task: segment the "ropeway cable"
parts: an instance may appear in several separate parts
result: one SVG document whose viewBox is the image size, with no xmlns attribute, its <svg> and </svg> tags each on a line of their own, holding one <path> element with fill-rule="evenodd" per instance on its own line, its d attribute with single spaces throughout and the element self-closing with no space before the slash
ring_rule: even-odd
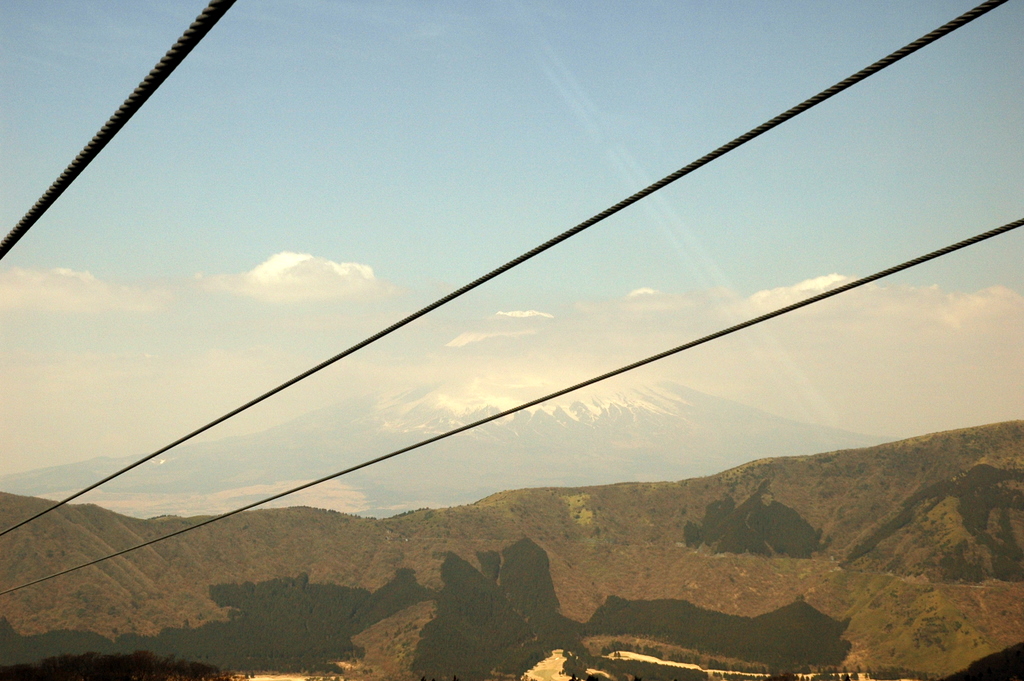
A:
<svg viewBox="0 0 1024 681">
<path fill-rule="evenodd" d="M 64 505 L 229 419 L 367 346 L 528 260 L 609 217 L 796 116 L 802 113 L 970 22 L 1008 0 L 988 0 L 976 7 L 845 79 L 795 106 L 594 216 L 384 329 L 199 428 L 37 513 L 0 532 L 0 537 Z"/>
<path fill-rule="evenodd" d="M 0 243 L 0 259 L 3 258 L 103 149 L 204 37 L 235 2 L 235 0 L 211 0 L 209 4 L 138 86 L 33 206 Z"/>
<path fill-rule="evenodd" d="M 1021 227 L 1024 223 L 1024 217 L 1015 221 L 881 271 L 721 330 L 541 397 L 383 455 L 249 504 L 176 531 L 105 556 L 2 591 L 0 596 L 14 592 L 152 545 L 323 483 L 382 462 L 400 455 L 478 427 L 567 394 L 756 325 L 840 294 Z"/>
</svg>

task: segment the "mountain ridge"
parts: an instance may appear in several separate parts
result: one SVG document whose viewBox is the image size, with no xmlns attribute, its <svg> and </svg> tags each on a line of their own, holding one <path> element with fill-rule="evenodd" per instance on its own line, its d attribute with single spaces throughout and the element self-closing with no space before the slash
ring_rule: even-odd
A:
<svg viewBox="0 0 1024 681">
<path fill-rule="evenodd" d="M 851 668 L 895 667 L 932 673 L 949 673 L 1024 636 L 1024 613 L 1006 604 L 1024 602 L 1024 581 L 996 578 L 994 561 L 1001 535 L 1024 547 L 1024 511 L 1017 507 L 1021 484 L 1014 476 L 1024 468 L 1024 422 L 1017 421 L 939 433 L 866 448 L 752 462 L 715 475 L 673 482 L 628 482 L 595 487 L 539 488 L 498 492 L 467 506 L 420 510 L 381 520 L 301 507 L 247 512 L 163 544 L 7 597 L 2 613 L 21 635 L 63 628 L 91 631 L 110 637 L 129 631 L 143 635 L 230 616 L 210 598 L 209 585 L 264 581 L 306 573 L 312 581 L 375 591 L 392 580 L 398 569 L 412 569 L 423 588 L 441 590 L 443 557 L 452 552 L 485 576 L 496 572 L 494 554 L 527 537 L 545 553 L 560 616 L 586 623 L 611 596 L 631 601 L 680 600 L 727 615 L 758 617 L 801 599 L 833 620 L 850 622 L 841 637 L 852 645 L 844 663 Z M 0 540 L 0 554 L 17 558 L 3 563 L 0 582 L 8 586 L 199 521 L 195 518 L 134 519 L 91 505 L 73 505 Z M 970 488 L 991 516 L 988 524 L 959 515 L 956 480 L 967 480 L 979 465 L 1012 473 Z M 771 539 L 771 522 L 725 523 L 718 535 L 696 538 L 688 523 L 708 530 L 709 510 L 722 509 L 719 517 L 755 518 L 762 507 L 794 541 Z M 0 524 L 8 524 L 48 502 L 0 494 Z M 909 507 L 909 519 L 859 556 L 854 551 Z M 959 554 L 972 560 L 972 570 L 951 579 L 942 560 Z M 953 528 L 965 546 L 926 539 Z M 419 611 L 410 621 L 424 627 L 429 616 Z M 752 537 L 734 535 L 742 525 L 755 533 Z M 915 494 L 932 506 L 918 508 Z M 940 509 L 945 526 L 933 522 Z"/>
</svg>

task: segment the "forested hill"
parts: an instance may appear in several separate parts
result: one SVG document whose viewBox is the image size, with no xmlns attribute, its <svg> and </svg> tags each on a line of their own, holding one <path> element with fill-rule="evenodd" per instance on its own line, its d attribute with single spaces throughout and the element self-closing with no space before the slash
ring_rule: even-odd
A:
<svg viewBox="0 0 1024 681">
<path fill-rule="evenodd" d="M 61 629 L 96 633 L 112 641 L 125 634 L 156 637 L 168 629 L 193 630 L 211 621 L 229 622 L 234 607 L 217 598 L 211 586 L 269 582 L 308 575 L 308 582 L 378 592 L 403 568 L 415 571 L 415 582 L 435 594 L 444 590 L 443 566 L 453 555 L 483 576 L 500 569 L 502 552 L 526 537 L 547 555 L 559 616 L 583 625 L 610 603 L 673 600 L 724 615 L 755 618 L 801 602 L 835 622 L 847 622 L 840 636 L 850 647 L 844 664 L 948 673 L 1024 637 L 1024 613 L 1006 604 L 1024 601 L 1021 549 L 1024 543 L 1024 422 L 1010 422 L 931 435 L 874 447 L 808 456 L 761 460 L 712 476 L 678 482 L 621 484 L 586 488 L 547 488 L 502 492 L 465 507 L 419 511 L 380 521 L 302 507 L 249 512 L 120 559 L 3 598 L 0 611 L 18 637 Z M 195 518 L 132 519 L 90 505 L 74 505 L 0 539 L 0 584 L 16 584 L 196 522 Z M 418 633 L 442 613 L 435 598 L 385 617 L 352 640 L 368 659 L 395 642 L 379 633 L 400 620 Z M 48 503 L 43 500 L 0 494 L 0 525 L 6 526 Z M 653 630 L 636 637 L 686 649 Z M 415 656 L 410 642 L 403 657 L 408 672 Z M 611 635 L 583 631 L 584 642 Z"/>
</svg>

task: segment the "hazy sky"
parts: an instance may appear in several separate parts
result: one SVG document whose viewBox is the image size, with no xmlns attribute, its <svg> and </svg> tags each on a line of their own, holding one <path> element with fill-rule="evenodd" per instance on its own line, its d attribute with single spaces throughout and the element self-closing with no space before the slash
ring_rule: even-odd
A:
<svg viewBox="0 0 1024 681">
<path fill-rule="evenodd" d="M 0 474 L 100 455 L 137 455 L 162 445 L 617 201 L 970 8 L 974 1 L 877 2 L 455 3 L 240 0 L 92 165 L 0 265 Z M 752 314 L 1024 216 L 1024 3 L 1015 0 L 822 105 L 211 435 L 256 431 L 353 394 L 435 383 L 453 404 L 522 400 L 682 342 Z M 630 381 L 671 380 L 789 417 L 897 437 L 1024 416 L 1024 234 L 1013 233 L 797 316 L 650 368 Z M 205 2 L 12 2 L 0 4 L 0 230 L 10 229 L 201 10 Z"/>
</svg>

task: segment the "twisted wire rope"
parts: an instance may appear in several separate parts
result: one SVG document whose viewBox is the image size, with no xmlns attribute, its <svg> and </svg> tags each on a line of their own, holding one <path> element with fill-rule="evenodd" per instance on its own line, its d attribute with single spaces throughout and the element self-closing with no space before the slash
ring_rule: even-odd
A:
<svg viewBox="0 0 1024 681">
<path fill-rule="evenodd" d="M 0 242 L 0 260 L 4 257 L 95 158 L 207 34 L 233 4 L 237 0 L 212 0 L 209 4 L 101 128 L 16 225 Z"/>
</svg>

